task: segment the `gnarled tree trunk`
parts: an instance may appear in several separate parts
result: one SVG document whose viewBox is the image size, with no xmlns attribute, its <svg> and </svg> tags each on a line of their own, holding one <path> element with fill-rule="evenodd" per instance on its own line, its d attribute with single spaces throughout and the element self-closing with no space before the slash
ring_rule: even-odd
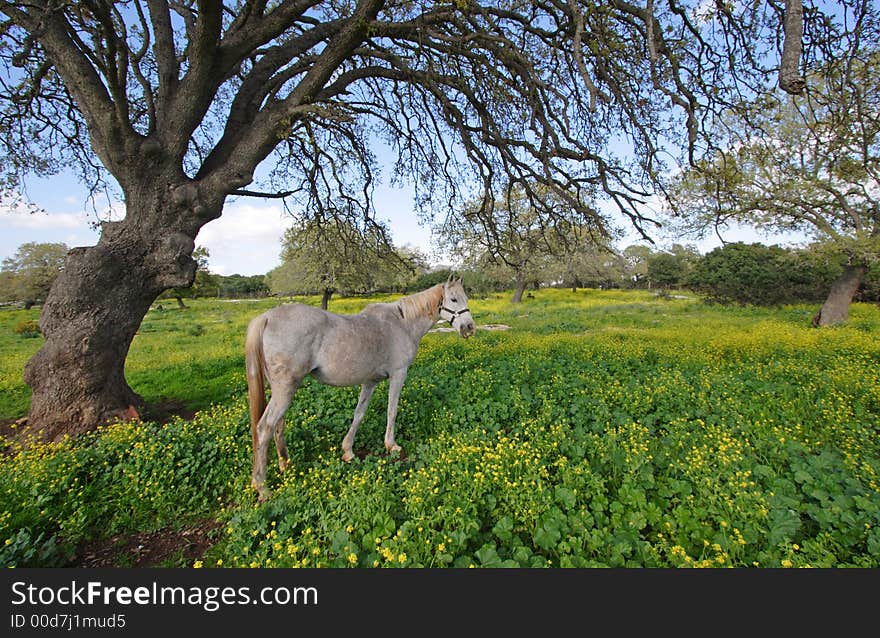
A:
<svg viewBox="0 0 880 638">
<path fill-rule="evenodd" d="M 156 187 L 135 197 L 127 196 L 127 214 L 124 221 L 104 224 L 98 245 L 70 250 L 64 271 L 54 283 L 40 316 L 40 328 L 47 341 L 25 366 L 24 379 L 33 391 L 29 417 L 30 433 L 41 440 L 53 440 L 87 431 L 116 418 L 136 418 L 144 402 L 129 386 L 124 375 L 124 365 L 130 346 L 143 318 L 158 295 L 168 288 L 192 285 L 197 263 L 191 258 L 195 237 L 201 225 L 220 214 L 221 204 L 217 203 L 210 212 L 197 197 L 198 190 L 193 183 L 181 181 L 176 186 Z M 180 208 L 199 206 L 198 214 L 182 215 Z"/>
<path fill-rule="evenodd" d="M 847 265 L 840 277 L 833 284 L 827 298 L 819 312 L 814 319 L 814 324 L 818 326 L 828 326 L 846 322 L 849 317 L 849 307 L 867 272 L 867 267 L 863 265 Z"/>
</svg>

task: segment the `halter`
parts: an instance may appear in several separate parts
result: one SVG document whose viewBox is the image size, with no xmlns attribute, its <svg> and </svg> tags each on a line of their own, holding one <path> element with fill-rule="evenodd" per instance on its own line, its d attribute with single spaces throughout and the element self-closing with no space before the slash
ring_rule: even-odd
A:
<svg viewBox="0 0 880 638">
<path fill-rule="evenodd" d="M 441 319 L 445 319 L 449 322 L 450 326 L 453 326 L 453 322 L 457 317 L 470 312 L 468 307 L 458 310 L 453 310 L 446 308 L 443 304 L 443 300 L 441 300 L 438 309 L 438 313 L 441 313 L 440 315 Z M 452 316 L 448 318 L 441 317 L 444 311 L 450 314 Z"/>
</svg>

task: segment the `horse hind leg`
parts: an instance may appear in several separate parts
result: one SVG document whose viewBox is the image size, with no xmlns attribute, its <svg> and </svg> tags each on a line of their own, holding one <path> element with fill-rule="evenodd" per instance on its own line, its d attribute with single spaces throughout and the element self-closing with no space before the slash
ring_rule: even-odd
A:
<svg viewBox="0 0 880 638">
<path fill-rule="evenodd" d="M 274 437 L 278 448 L 279 464 L 284 469 L 288 462 L 286 446 L 284 439 L 284 416 L 301 381 L 296 379 L 294 382 L 286 384 L 282 387 L 277 387 L 281 384 L 274 384 L 272 388 L 272 394 L 265 411 L 258 423 L 252 476 L 252 487 L 257 491 L 260 502 L 264 501 L 272 494 L 265 485 L 267 458 L 269 442 Z"/>
<path fill-rule="evenodd" d="M 354 439 L 358 429 L 364 418 L 372 395 L 376 385 L 375 383 L 366 383 L 361 386 L 361 391 L 350 429 L 344 438 L 341 445 L 343 452 L 342 460 L 346 462 L 350 461 L 355 457 L 352 450 Z"/>
<path fill-rule="evenodd" d="M 289 465 L 289 456 L 286 444 L 285 431 L 286 421 L 283 414 L 274 430 L 274 439 L 276 447 L 277 457 L 279 468 L 282 473 L 285 472 Z"/>
</svg>

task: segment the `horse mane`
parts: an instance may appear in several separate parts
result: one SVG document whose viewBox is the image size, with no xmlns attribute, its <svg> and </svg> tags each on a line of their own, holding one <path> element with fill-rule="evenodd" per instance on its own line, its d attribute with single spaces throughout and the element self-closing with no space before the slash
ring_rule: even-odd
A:
<svg viewBox="0 0 880 638">
<path fill-rule="evenodd" d="M 436 318 L 438 310 L 444 295 L 444 284 L 441 283 L 427 289 L 402 298 L 397 301 L 398 306 L 404 319 L 429 318 Z"/>
</svg>

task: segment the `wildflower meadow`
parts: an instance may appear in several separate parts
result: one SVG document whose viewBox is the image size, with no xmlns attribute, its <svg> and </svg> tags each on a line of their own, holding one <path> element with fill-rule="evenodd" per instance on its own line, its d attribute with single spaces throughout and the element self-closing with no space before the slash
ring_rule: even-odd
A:
<svg viewBox="0 0 880 638">
<path fill-rule="evenodd" d="M 243 364 L 243 340 L 246 321 L 281 300 L 240 301 L 194 300 L 188 309 L 151 310 L 133 344 L 125 374 L 150 406 L 175 405 L 180 416 L 144 414 L 143 421 L 112 424 L 76 439 L 25 447 L 16 441 L 14 421 L 27 414 L 28 390 L 20 378 L 24 362 L 40 346 L 40 337 L 17 333 L 14 326 L 37 318 L 37 310 L 0 312 L 0 419 L 9 424 L 0 465 L 0 565 L 74 566 L 83 544 L 112 536 L 181 528 L 200 520 L 212 522 L 211 545 L 195 560 L 171 557 L 171 566 L 408 568 L 413 567 L 878 567 L 880 557 L 880 307 L 855 303 L 847 325 L 827 330 L 810 327 L 814 307 L 789 306 L 773 309 L 709 305 L 694 295 L 659 296 L 647 291 L 542 290 L 514 305 L 502 294 L 470 299 L 477 326 L 502 324 L 504 330 L 480 330 L 470 341 L 444 331 L 426 335 L 400 398 L 397 437 L 404 453 L 390 456 L 384 450 L 386 384 L 379 385 L 355 444 L 356 460 L 344 463 L 339 449 L 357 401 L 358 388 L 328 388 L 308 378 L 286 416 L 290 468 L 282 475 L 271 455 L 268 482 L 274 496 L 260 505 L 250 489 L 250 435 Z M 389 296 L 333 300 L 330 310 L 354 313 L 369 301 L 394 299 Z"/>
</svg>

